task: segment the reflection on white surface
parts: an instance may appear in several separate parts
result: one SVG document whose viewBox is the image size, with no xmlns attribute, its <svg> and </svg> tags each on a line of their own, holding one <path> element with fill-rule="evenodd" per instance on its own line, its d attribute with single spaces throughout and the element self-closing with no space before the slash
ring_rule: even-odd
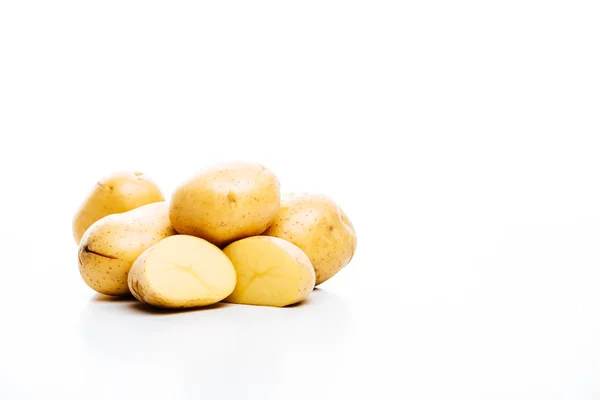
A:
<svg viewBox="0 0 600 400">
<path fill-rule="evenodd" d="M 318 365 L 321 354 L 338 352 L 352 323 L 345 302 L 339 296 L 324 290 L 315 290 L 308 301 L 296 306 L 282 309 L 222 304 L 202 309 L 179 312 L 156 311 L 132 301 L 112 301 L 108 298 L 97 296 L 90 301 L 81 314 L 81 329 L 84 388 L 94 387 L 94 395 L 98 398 L 106 398 L 113 394 L 112 386 L 98 387 L 98 381 L 111 382 L 119 387 L 120 395 L 161 395 L 182 398 L 197 393 L 224 398 L 236 395 L 248 398 L 286 398 L 289 380 L 297 381 L 299 375 L 305 375 L 308 381 L 319 380 L 319 373 L 326 365 Z M 327 386 L 325 380 L 319 386 Z"/>
<path fill-rule="evenodd" d="M 600 231 L 592 223 L 519 226 L 473 231 L 468 227 L 454 226 L 458 234 L 435 247 L 451 250 L 426 252 L 420 247 L 405 248 L 396 262 L 366 240 L 353 265 L 337 279 L 310 294 L 309 300 L 298 306 L 279 309 L 225 304 L 184 312 L 155 311 L 130 300 L 115 300 L 94 294 L 80 280 L 72 265 L 44 264 L 44 252 L 33 256 L 40 268 L 32 280 L 28 269 L 9 270 L 5 278 L 11 282 L 28 282 L 27 291 L 35 301 L 26 301 L 20 285 L 6 285 L 0 293 L 0 302 L 3 306 L 0 352 L 0 390 L 22 399 L 167 399 L 223 398 L 266 399 L 347 398 L 352 396 L 384 398 L 485 400 L 524 399 L 597 399 L 600 392 L 597 376 L 600 372 L 600 256 L 594 249 L 600 241 Z"/>
</svg>

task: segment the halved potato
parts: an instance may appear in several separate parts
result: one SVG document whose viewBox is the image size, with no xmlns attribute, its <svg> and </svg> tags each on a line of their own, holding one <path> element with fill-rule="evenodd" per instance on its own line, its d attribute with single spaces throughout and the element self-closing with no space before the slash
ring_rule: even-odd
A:
<svg viewBox="0 0 600 400">
<path fill-rule="evenodd" d="M 138 300 L 156 307 L 167 308 L 185 308 L 203 306 L 216 303 L 228 296 L 233 290 L 236 284 L 236 273 L 231 261 L 220 249 L 204 239 L 186 235 L 176 235 L 161 241 L 143 253 L 134 263 L 129 273 L 128 284 L 131 292 Z"/>
<path fill-rule="evenodd" d="M 279 238 L 264 236 L 255 236 L 236 241 L 225 248 L 224 253 L 230 258 L 237 272 L 237 283 L 233 293 L 226 298 L 225 302 L 280 307 L 296 303 L 305 299 L 315 286 L 315 272 L 308 257 L 295 245 Z"/>
</svg>

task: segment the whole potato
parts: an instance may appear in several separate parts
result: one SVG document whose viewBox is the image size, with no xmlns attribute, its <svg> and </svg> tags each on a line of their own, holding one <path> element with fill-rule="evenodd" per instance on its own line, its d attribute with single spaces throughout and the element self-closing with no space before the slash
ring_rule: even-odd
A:
<svg viewBox="0 0 600 400">
<path fill-rule="evenodd" d="M 168 216 L 168 207 L 165 201 L 146 205 L 124 213 L 109 215 L 95 222 L 85 233 L 79 246 L 79 267 L 81 275 L 86 284 L 96 291 L 108 295 L 124 295 L 129 293 L 128 284 L 128 273 L 133 263 L 144 251 L 168 236 L 176 234 L 170 224 Z"/>
<path fill-rule="evenodd" d="M 282 238 L 294 244 L 304 251 L 309 258 L 315 270 L 317 286 L 332 277 L 351 261 L 356 248 L 357 240 L 355 229 L 346 215 L 332 199 L 323 195 L 303 193 L 283 195 L 279 213 L 269 229 L 265 231 L 264 235 Z"/>
<path fill-rule="evenodd" d="M 73 234 L 75 241 L 79 244 L 84 233 L 93 223 L 107 215 L 126 212 L 147 204 L 164 201 L 165 199 L 157 185 L 150 179 L 140 172 L 119 172 L 108 176 L 97 182 L 95 186 L 84 201 L 75 215 L 73 221 Z"/>
<path fill-rule="evenodd" d="M 220 246 L 245 237 L 259 235 L 269 227 L 278 211 L 280 202 L 280 185 L 276 176 L 269 170 L 261 165 L 249 163 L 220 164 L 204 170 L 177 188 L 172 196 L 169 215 L 172 225 L 178 233 L 196 236 Z"/>
</svg>

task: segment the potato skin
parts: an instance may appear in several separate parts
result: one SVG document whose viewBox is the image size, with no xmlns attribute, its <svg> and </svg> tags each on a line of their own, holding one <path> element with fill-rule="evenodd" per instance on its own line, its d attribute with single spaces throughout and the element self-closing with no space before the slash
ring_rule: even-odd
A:
<svg viewBox="0 0 600 400">
<path fill-rule="evenodd" d="M 316 286 L 331 278 L 350 262 L 356 249 L 357 241 L 355 229 L 347 216 L 335 202 L 327 196 L 319 194 L 301 193 L 293 193 L 282 196 L 280 211 L 272 224 L 263 234 L 264 235 L 282 238 L 298 246 L 309 258 L 315 270 L 316 276 Z"/>
<path fill-rule="evenodd" d="M 143 299 L 149 296 L 145 287 L 143 283 L 143 268 L 149 251 L 151 251 L 152 247 L 150 247 L 143 252 L 136 260 L 132 265 L 129 271 L 128 276 L 128 286 L 131 293 L 137 300 L 145 304 L 149 304 Z"/>
<path fill-rule="evenodd" d="M 78 256 L 80 273 L 85 283 L 97 292 L 108 295 L 116 296 L 129 294 L 127 279 L 129 270 L 137 257 L 150 247 L 164 238 L 176 234 L 168 219 L 168 207 L 165 201 L 146 205 L 124 213 L 109 215 L 97 221 L 87 230 L 82 239 L 79 247 Z"/>
<path fill-rule="evenodd" d="M 220 164 L 204 170 L 178 187 L 172 196 L 169 215 L 172 225 L 178 233 L 192 235 L 205 239 L 218 246 L 222 246 L 242 238 L 261 234 L 269 227 L 278 212 L 280 203 L 280 182 L 273 173 L 262 165 L 249 163 L 234 163 L 232 164 Z"/>
<path fill-rule="evenodd" d="M 86 230 L 96 221 L 108 215 L 126 212 L 147 204 L 165 201 L 164 197 L 156 183 L 140 172 L 118 172 L 105 177 L 96 184 L 82 204 L 73 219 L 73 237 L 78 245 Z"/>
</svg>

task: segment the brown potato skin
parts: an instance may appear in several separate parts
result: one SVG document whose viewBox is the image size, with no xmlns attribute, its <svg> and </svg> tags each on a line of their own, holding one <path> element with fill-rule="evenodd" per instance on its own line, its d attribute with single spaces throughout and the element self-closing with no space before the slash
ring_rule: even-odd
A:
<svg viewBox="0 0 600 400">
<path fill-rule="evenodd" d="M 80 244 L 78 253 L 79 269 L 82 278 L 87 285 L 99 293 L 114 296 L 129 295 L 128 280 L 129 271 L 134 262 L 144 251 L 165 238 L 176 234 L 168 219 L 168 207 L 165 201 L 146 205 L 121 214 L 112 214 L 97 221 L 87 230 Z"/>
<path fill-rule="evenodd" d="M 280 207 L 280 183 L 275 175 L 262 165 L 249 163 L 236 163 L 232 164 L 220 164 L 202 171 L 178 187 L 172 195 L 169 214 L 172 225 L 178 233 L 200 237 L 220 247 L 242 238 L 261 234 L 270 226 Z"/>
<path fill-rule="evenodd" d="M 96 183 L 94 187 L 83 202 L 73 218 L 73 237 L 78 245 L 86 230 L 95 222 L 108 215 L 126 212 L 147 204 L 164 201 L 165 199 L 155 182 L 140 172 L 117 172 L 105 177 Z"/>
<path fill-rule="evenodd" d="M 294 193 L 283 196 L 279 213 L 270 227 L 262 234 L 282 238 L 294 244 L 307 254 L 315 270 L 316 276 L 316 285 L 323 283 L 335 275 L 350 262 L 355 252 L 357 244 L 357 239 L 354 227 L 347 216 L 331 198 L 321 194 L 299 193 Z"/>
</svg>

